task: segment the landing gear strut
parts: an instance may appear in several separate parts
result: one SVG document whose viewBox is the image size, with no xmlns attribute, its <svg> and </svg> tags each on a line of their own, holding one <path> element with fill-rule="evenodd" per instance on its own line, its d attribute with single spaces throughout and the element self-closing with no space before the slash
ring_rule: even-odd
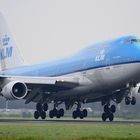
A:
<svg viewBox="0 0 140 140">
<path fill-rule="evenodd" d="M 37 103 L 36 106 L 36 111 L 34 113 L 34 118 L 37 119 L 40 117 L 43 119 L 47 118 L 46 117 L 46 112 L 48 109 L 48 104 L 46 104 L 46 103 L 42 105 L 41 103 Z"/>
<path fill-rule="evenodd" d="M 105 121 L 108 119 L 110 120 L 108 121 L 113 121 L 114 117 L 114 114 L 112 114 L 116 112 L 116 106 L 115 105 L 111 105 L 111 106 L 110 108 L 108 103 L 107 105 L 104 106 L 104 113 L 102 115 L 102 120 Z"/>
</svg>

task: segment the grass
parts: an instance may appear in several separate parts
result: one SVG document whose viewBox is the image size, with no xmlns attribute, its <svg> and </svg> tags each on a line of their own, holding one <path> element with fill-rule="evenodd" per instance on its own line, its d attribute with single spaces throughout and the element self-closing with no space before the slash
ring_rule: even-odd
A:
<svg viewBox="0 0 140 140">
<path fill-rule="evenodd" d="M 140 126 L 138 125 L 124 125 L 100 124 L 75 124 L 55 123 L 38 123 L 40 122 L 34 123 L 29 123 L 25 122 L 27 123 L 0 123 L 0 140 L 139 140 L 140 138 Z"/>
</svg>

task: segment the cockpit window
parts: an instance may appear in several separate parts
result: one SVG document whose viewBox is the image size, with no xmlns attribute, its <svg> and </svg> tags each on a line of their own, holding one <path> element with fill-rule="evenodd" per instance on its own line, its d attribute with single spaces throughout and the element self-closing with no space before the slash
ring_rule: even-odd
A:
<svg viewBox="0 0 140 140">
<path fill-rule="evenodd" d="M 140 42 L 140 39 L 129 39 L 128 42 Z"/>
</svg>

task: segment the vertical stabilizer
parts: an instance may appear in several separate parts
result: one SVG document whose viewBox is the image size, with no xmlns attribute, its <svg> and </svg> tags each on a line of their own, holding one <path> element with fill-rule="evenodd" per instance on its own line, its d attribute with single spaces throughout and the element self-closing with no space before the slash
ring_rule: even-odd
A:
<svg viewBox="0 0 140 140">
<path fill-rule="evenodd" d="M 20 53 L 12 36 L 9 30 L 5 20 L 2 14 L 0 12 L 0 56 L 1 70 L 5 70 L 14 68 L 20 66 L 24 64 L 24 61 L 20 54 Z"/>
</svg>

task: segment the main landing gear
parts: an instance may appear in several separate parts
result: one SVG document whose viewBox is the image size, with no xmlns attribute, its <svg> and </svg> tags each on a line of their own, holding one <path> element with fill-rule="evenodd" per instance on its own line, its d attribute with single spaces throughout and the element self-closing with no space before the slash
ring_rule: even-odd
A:
<svg viewBox="0 0 140 140">
<path fill-rule="evenodd" d="M 46 117 L 46 112 L 48 109 L 48 104 L 44 103 L 46 104 L 37 103 L 36 106 L 36 111 L 34 113 L 34 118 L 37 119 L 40 117 L 43 119 L 47 118 Z"/>
<path fill-rule="evenodd" d="M 60 106 L 61 103 L 62 102 L 58 103 L 55 103 L 54 106 L 53 110 L 50 110 L 49 115 L 50 118 L 55 118 L 53 117 L 60 118 L 64 116 L 64 109 L 62 109 L 62 108 L 58 110 L 57 108 L 59 104 Z"/>
<path fill-rule="evenodd" d="M 40 117 L 42 118 L 40 119 L 45 119 L 46 117 L 46 112 L 48 109 L 48 104 L 44 104 L 38 103 L 36 105 L 36 111 L 34 113 L 34 118 L 37 119 Z M 59 105 L 55 104 L 54 105 L 54 109 L 52 110 L 50 110 L 49 115 L 50 118 L 55 118 L 53 117 L 59 118 L 64 116 L 64 109 L 62 109 L 62 108 L 58 110 L 57 107 Z"/>
<path fill-rule="evenodd" d="M 114 114 L 112 114 L 116 112 L 116 106 L 115 105 L 111 105 L 111 106 L 110 108 L 108 104 L 104 106 L 104 113 L 102 115 L 102 120 L 105 121 L 108 119 L 110 120 L 108 121 L 113 121 L 114 117 Z"/>
<path fill-rule="evenodd" d="M 64 116 L 64 109 L 62 109 L 62 108 L 58 110 L 55 108 L 52 110 L 50 110 L 49 115 L 50 119 L 51 118 L 57 117 L 55 118 L 60 118 Z"/>
<path fill-rule="evenodd" d="M 87 118 L 88 113 L 86 109 L 81 110 L 81 104 L 79 102 L 77 105 L 77 109 L 73 111 L 72 116 L 74 119 L 78 118 L 79 117 L 81 119 L 85 118 L 86 116 Z"/>
<path fill-rule="evenodd" d="M 77 109 L 74 111 L 73 112 L 72 117 L 75 119 L 79 117 L 81 119 L 82 119 L 86 117 L 87 117 L 88 112 L 87 111 L 86 109 L 83 110 Z"/>
</svg>

